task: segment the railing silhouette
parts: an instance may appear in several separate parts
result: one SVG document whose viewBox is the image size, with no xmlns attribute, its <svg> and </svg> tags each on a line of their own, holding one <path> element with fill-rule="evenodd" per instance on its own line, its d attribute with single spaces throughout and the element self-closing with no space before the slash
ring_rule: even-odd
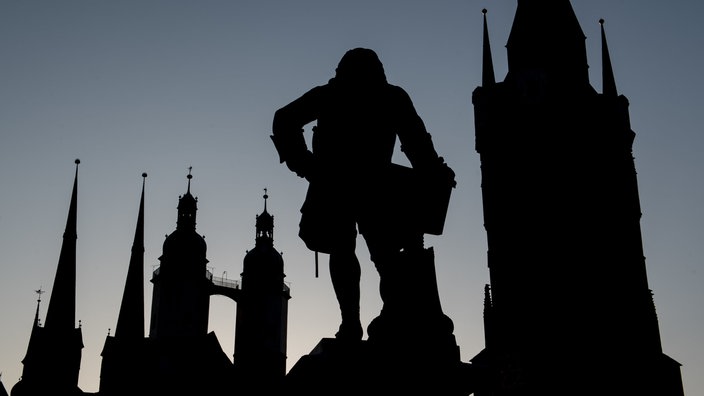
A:
<svg viewBox="0 0 704 396">
<path fill-rule="evenodd" d="M 238 290 L 241 289 L 241 280 L 235 280 L 223 277 L 215 277 L 210 270 L 206 270 L 206 278 L 210 280 L 213 284 L 213 285 L 230 289 L 234 289 Z M 284 282 L 283 287 L 283 291 L 290 291 L 290 287 L 288 282 Z M 160 271 L 160 267 L 157 267 L 153 272 L 153 277 L 158 276 Z"/>
<path fill-rule="evenodd" d="M 229 288 L 236 289 L 240 289 L 241 285 L 239 280 L 227 279 L 229 278 L 221 277 L 215 277 L 211 275 L 213 274 L 208 271 L 206 271 L 210 274 L 209 278 L 213 283 L 215 286 L 219 286 Z"/>
</svg>

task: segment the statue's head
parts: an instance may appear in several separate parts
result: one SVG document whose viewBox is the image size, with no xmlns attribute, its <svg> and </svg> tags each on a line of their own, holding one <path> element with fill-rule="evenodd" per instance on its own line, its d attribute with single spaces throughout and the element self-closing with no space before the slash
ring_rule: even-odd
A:
<svg viewBox="0 0 704 396">
<path fill-rule="evenodd" d="M 364 48 L 355 48 L 346 52 L 340 61 L 336 69 L 335 80 L 342 83 L 346 84 L 350 83 L 356 85 L 370 85 L 386 83 L 386 78 L 383 66 L 377 55 L 373 50 Z"/>
</svg>

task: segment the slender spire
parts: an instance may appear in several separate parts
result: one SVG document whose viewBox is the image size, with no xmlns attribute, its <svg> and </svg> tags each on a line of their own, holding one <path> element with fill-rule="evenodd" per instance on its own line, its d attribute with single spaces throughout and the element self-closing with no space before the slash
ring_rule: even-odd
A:
<svg viewBox="0 0 704 396">
<path fill-rule="evenodd" d="M 123 297 L 115 333 L 116 338 L 121 338 L 140 339 L 144 338 L 144 286 L 143 282 L 144 272 L 144 209 L 145 181 L 148 173 L 142 173 L 143 181 L 137 222 L 128 271 Z"/>
<path fill-rule="evenodd" d="M 491 286 L 487 283 L 484 288 L 484 312 L 486 313 L 492 307 L 491 290 Z"/>
<path fill-rule="evenodd" d="M 487 86 L 492 85 L 496 83 L 495 77 L 490 43 L 487 24 L 487 9 L 482 9 L 483 17 L 483 58 L 482 81 L 482 86 Z"/>
<path fill-rule="evenodd" d="M 616 84 L 610 57 L 604 26 L 604 20 L 603 18 L 599 20 L 601 33 L 602 53 L 602 88 L 604 96 L 610 96 L 612 97 L 617 96 Z"/>
<path fill-rule="evenodd" d="M 81 160 L 75 159 L 76 166 L 71 201 L 58 264 L 50 299 L 44 328 L 66 331 L 74 329 L 75 323 L 76 265 L 77 216 L 77 196 L 78 166 Z"/>
<path fill-rule="evenodd" d="M 39 314 L 39 309 L 41 301 L 41 295 L 46 292 L 40 288 L 37 290 L 35 290 L 35 292 L 38 296 L 37 301 L 37 305 L 36 309 L 34 322 L 34 326 L 37 327 L 40 325 Z"/>
<path fill-rule="evenodd" d="M 189 166 L 188 171 L 189 169 L 189 172 L 187 176 L 188 182 L 187 190 L 187 194 L 190 194 L 190 189 L 191 181 L 192 177 L 193 177 L 191 173 L 192 171 L 192 166 Z"/>
</svg>

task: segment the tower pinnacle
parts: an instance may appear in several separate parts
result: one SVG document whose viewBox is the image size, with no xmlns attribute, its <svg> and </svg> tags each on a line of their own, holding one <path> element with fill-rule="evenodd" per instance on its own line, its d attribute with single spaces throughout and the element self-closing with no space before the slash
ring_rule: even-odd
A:
<svg viewBox="0 0 704 396">
<path fill-rule="evenodd" d="M 575 89 L 579 91 L 589 86 L 588 67 L 585 41 L 586 37 L 583 32 L 569 0 L 538 1 L 534 0 L 518 0 L 518 5 L 507 44 L 506 43 L 509 70 L 506 78 L 528 89 L 537 82 L 544 81 L 548 90 L 562 91 Z"/>
<path fill-rule="evenodd" d="M 495 78 L 491 50 L 486 17 L 487 12 L 486 8 L 482 10 L 483 16 L 483 57 L 482 80 L 482 86 L 494 85 L 496 81 Z"/>
<path fill-rule="evenodd" d="M 616 85 L 607 42 L 604 27 L 604 20 L 603 18 L 599 20 L 601 33 L 602 53 L 602 88 L 604 96 L 616 97 L 617 93 Z"/>
<path fill-rule="evenodd" d="M 267 201 L 269 197 L 267 193 L 267 188 L 265 188 L 263 197 L 264 199 L 264 209 L 262 213 L 256 216 L 256 221 L 255 225 L 256 231 L 256 242 L 257 244 L 264 241 L 269 244 L 273 244 L 273 231 L 274 225 L 273 220 L 273 216 L 267 212 Z"/>
<path fill-rule="evenodd" d="M 188 229 L 195 230 L 196 222 L 197 199 L 192 196 L 190 190 L 192 177 L 192 166 L 188 167 L 189 172 L 187 176 L 188 183 L 187 186 L 187 192 L 179 199 L 178 212 L 177 229 Z"/>
</svg>

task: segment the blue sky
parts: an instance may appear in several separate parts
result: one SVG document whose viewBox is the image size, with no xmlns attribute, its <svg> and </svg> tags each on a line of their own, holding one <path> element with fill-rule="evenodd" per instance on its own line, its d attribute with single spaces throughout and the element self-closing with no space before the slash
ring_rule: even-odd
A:
<svg viewBox="0 0 704 396">
<path fill-rule="evenodd" d="M 148 308 L 152 292 L 148 278 L 160 255 L 164 236 L 175 229 L 177 199 L 185 192 L 188 167 L 193 166 L 192 193 L 199 197 L 198 231 L 206 237 L 210 267 L 216 275 L 238 279 L 245 253 L 254 246 L 254 219 L 263 207 L 263 188 L 269 188 L 268 210 L 275 216 L 275 247 L 284 253 L 286 280 L 291 286 L 288 356 L 289 367 L 324 337 L 333 336 L 338 324 L 338 311 L 325 264 L 315 279 L 313 256 L 297 237 L 298 212 L 307 184 L 280 165 L 268 136 L 274 111 L 313 86 L 327 82 L 344 51 L 362 46 L 377 50 L 391 82 L 407 89 L 434 139 L 436 148 L 458 175 L 443 236 L 427 236 L 426 245 L 435 248 L 438 283 L 444 311 L 452 318 L 464 362 L 483 349 L 482 307 L 483 287 L 488 281 L 480 183 L 479 157 L 475 150 L 471 93 L 481 80 L 481 9 L 487 8 L 497 79 L 506 75 L 506 42 L 517 3 L 513 0 L 449 0 L 441 2 L 389 0 L 325 1 L 321 0 L 195 1 L 168 0 L 124 1 L 4 1 L 0 5 L 0 217 L 0 371 L 7 390 L 19 379 L 35 308 L 36 288 L 51 292 L 70 195 L 75 157 L 80 159 L 78 205 L 77 319 L 82 321 L 84 345 L 80 384 L 85 391 L 97 391 L 101 350 L 106 334 L 116 323 L 136 221 L 142 172 L 146 172 L 145 293 Z M 642 229 L 649 283 L 653 290 L 664 351 L 681 364 L 686 395 L 704 394 L 704 326 L 702 272 L 704 217 L 702 110 L 704 29 L 700 23 L 704 5 L 694 1 L 665 2 L 574 0 L 573 5 L 586 36 L 592 86 L 601 91 L 599 19 L 604 17 L 618 91 L 629 98 L 642 210 Z M 211 300 L 211 325 L 228 355 L 232 355 L 235 304 L 216 296 Z M 379 313 L 378 278 L 360 239 L 359 250 L 363 268 L 362 318 L 366 324 Z M 49 294 L 45 294 L 39 317 L 44 318 Z M 425 287 L 423 278 L 412 287 Z"/>
</svg>

